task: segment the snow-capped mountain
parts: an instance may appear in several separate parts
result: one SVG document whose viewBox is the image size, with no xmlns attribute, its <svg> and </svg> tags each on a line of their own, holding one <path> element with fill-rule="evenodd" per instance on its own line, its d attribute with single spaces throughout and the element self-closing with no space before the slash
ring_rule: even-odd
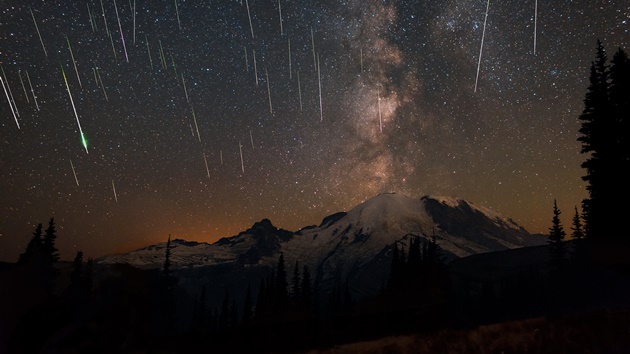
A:
<svg viewBox="0 0 630 354">
<path fill-rule="evenodd" d="M 293 269 L 295 262 L 299 262 L 299 267 L 308 266 L 320 288 L 331 289 L 342 282 L 349 283 L 356 297 L 373 294 L 382 286 L 389 272 L 392 244 L 397 243 L 404 248 L 412 237 L 419 237 L 427 241 L 434 237 L 447 260 L 480 253 L 544 244 L 547 239 L 539 235 L 532 235 L 513 221 L 491 210 L 460 198 L 431 196 L 414 199 L 398 194 L 379 194 L 346 212 L 340 212 L 324 218 L 319 226 L 309 226 L 293 232 L 276 228 L 267 218 L 256 223 L 249 229 L 235 236 L 222 239 L 212 244 L 178 240 L 171 241 L 171 264 L 173 269 L 194 269 L 196 274 L 216 274 L 219 267 L 223 273 L 240 273 L 238 277 L 222 276 L 225 281 L 248 278 L 242 275 L 252 271 L 259 276 L 274 267 L 282 251 L 289 271 Z M 163 266 L 166 243 L 160 243 L 125 254 L 103 257 L 97 261 L 102 264 L 125 263 L 142 268 L 159 268 Z M 253 279 L 250 283 L 257 286 L 259 279 Z"/>
</svg>

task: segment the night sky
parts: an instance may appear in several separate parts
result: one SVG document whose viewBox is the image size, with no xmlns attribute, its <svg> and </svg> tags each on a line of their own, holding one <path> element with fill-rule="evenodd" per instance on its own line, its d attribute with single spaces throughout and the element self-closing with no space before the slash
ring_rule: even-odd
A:
<svg viewBox="0 0 630 354">
<path fill-rule="evenodd" d="M 598 37 L 611 57 L 618 47 L 630 49 L 630 4 L 626 1 L 490 1 L 480 61 L 480 51 L 487 1 L 481 0 L 409 1 L 302 1 L 290 0 L 208 1 L 102 0 L 72 1 L 38 1 L 4 0 L 0 6 L 0 57 L 6 89 L 0 100 L 0 260 L 15 261 L 26 245 L 36 225 L 55 217 L 61 259 L 72 259 L 77 249 L 94 258 L 113 252 L 127 251 L 172 237 L 209 242 L 239 233 L 263 217 L 288 230 L 319 223 L 324 216 L 348 209 L 382 192 L 396 192 L 417 198 L 425 194 L 459 196 L 509 216 L 532 233 L 549 231 L 554 197 L 557 201 L 567 230 L 575 208 L 586 195 L 578 136 L 579 120 Z M 87 152 L 82 142 L 79 125 L 87 142 Z"/>
</svg>

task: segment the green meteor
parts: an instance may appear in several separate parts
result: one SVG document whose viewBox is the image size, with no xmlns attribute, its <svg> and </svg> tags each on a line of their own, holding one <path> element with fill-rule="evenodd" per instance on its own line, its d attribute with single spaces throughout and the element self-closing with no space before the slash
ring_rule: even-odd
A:
<svg viewBox="0 0 630 354">
<path fill-rule="evenodd" d="M 70 90 L 65 73 L 65 71 L 63 67 L 60 62 L 62 73 L 64 80 L 70 99 L 76 119 L 79 130 L 81 136 L 82 144 L 88 154 L 89 154 L 87 144 L 87 139 L 86 139 L 81 127 L 78 114 L 77 113 L 75 105 Z"/>
</svg>

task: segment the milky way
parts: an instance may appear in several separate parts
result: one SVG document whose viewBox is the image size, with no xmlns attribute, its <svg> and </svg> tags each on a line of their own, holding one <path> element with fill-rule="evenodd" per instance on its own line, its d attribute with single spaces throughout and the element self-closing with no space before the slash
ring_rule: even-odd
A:
<svg viewBox="0 0 630 354">
<path fill-rule="evenodd" d="M 544 2 L 528 1 L 490 2 L 482 54 L 479 58 L 487 0 L 411 1 L 296 1 L 292 0 L 202 1 L 128 1 L 33 2 L 9 0 L 0 5 L 0 61 L 6 77 L 7 92 L 0 107 L 0 260 L 13 261 L 23 249 L 36 225 L 55 216 L 62 258 L 72 258 L 79 248 L 92 258 L 172 238 L 209 241 L 238 233 L 262 218 L 268 218 L 277 226 L 292 230 L 315 223 L 330 213 L 346 210 L 378 193 L 394 191 L 418 198 L 425 194 L 460 196 L 513 218 L 530 232 L 547 232 L 555 197 L 568 227 L 573 208 L 585 197 L 577 130 L 597 38 L 611 54 L 619 47 L 628 49 L 630 6 L 621 2 L 601 1 Z M 79 120 L 85 137 L 77 130 Z"/>
</svg>

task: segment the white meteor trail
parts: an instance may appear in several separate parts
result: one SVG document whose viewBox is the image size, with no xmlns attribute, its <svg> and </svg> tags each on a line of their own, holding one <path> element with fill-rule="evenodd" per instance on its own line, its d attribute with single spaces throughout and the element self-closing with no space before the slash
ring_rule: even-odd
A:
<svg viewBox="0 0 630 354">
<path fill-rule="evenodd" d="M 106 92 L 105 87 L 103 83 L 102 78 L 98 69 L 98 67 L 96 67 L 96 73 L 100 82 L 100 85 L 103 91 L 104 95 L 104 96 L 106 99 L 106 101 L 108 101 L 108 97 Z"/>
<path fill-rule="evenodd" d="M 37 23 L 35 19 L 34 14 L 31 7 L 29 5 L 29 7 L 33 20 L 37 32 L 44 51 L 46 58 L 47 56 L 47 52 L 44 45 Z"/>
<path fill-rule="evenodd" d="M 269 78 L 267 68 L 265 68 L 266 79 L 267 83 L 268 95 L 270 109 L 270 113 L 273 114 L 272 101 L 271 102 L 270 85 Z"/>
<path fill-rule="evenodd" d="M 256 86 L 258 86 L 258 78 L 257 71 L 256 58 L 256 54 L 254 48 L 253 51 L 253 61 L 254 65 L 255 75 Z"/>
<path fill-rule="evenodd" d="M 245 64 L 247 73 L 249 70 L 248 57 L 247 52 L 247 48 L 244 46 L 243 46 L 245 58 Z"/>
<path fill-rule="evenodd" d="M 482 56 L 483 46 L 485 35 L 486 26 L 488 14 L 490 0 L 487 0 L 487 3 L 485 15 L 483 28 L 482 32 L 482 36 L 479 55 L 477 72 L 475 84 L 474 92 L 476 92 L 478 83 L 478 79 L 479 75 L 481 60 Z"/>
<path fill-rule="evenodd" d="M 112 185 L 114 197 L 115 197 L 115 201 L 118 202 L 117 195 L 114 183 L 114 180 L 112 180 Z"/>
<path fill-rule="evenodd" d="M 533 54 L 536 55 L 536 47 L 537 29 L 537 5 L 538 1 L 536 0 L 535 1 L 535 5 L 534 24 L 534 28 L 533 47 Z"/>
<path fill-rule="evenodd" d="M 193 107 L 191 104 L 191 108 L 194 122 L 198 138 L 199 142 L 201 142 L 200 134 L 198 126 L 195 112 Z"/>
<path fill-rule="evenodd" d="M 244 164 L 243 160 L 242 145 L 240 141 L 239 142 L 239 148 L 241 163 L 242 169 L 243 174 L 244 172 Z"/>
<path fill-rule="evenodd" d="M 82 84 L 80 79 L 79 74 L 74 56 L 73 57 L 73 52 L 70 44 L 69 39 L 67 35 L 65 35 L 67 42 L 69 51 L 70 51 L 71 56 L 76 75 L 77 75 L 78 82 L 80 86 L 81 88 L 82 86 Z"/>
<path fill-rule="evenodd" d="M 256 148 L 254 146 L 254 145 L 252 132 L 250 129 L 250 138 L 252 149 Z"/>
<path fill-rule="evenodd" d="M 184 89 L 185 95 L 187 102 L 190 102 L 188 94 L 183 73 L 181 75 L 183 87 Z"/>
<path fill-rule="evenodd" d="M 179 29 L 181 30 L 181 25 L 178 9 L 177 0 L 174 0 L 175 5 L 176 13 L 178 24 Z"/>
<path fill-rule="evenodd" d="M 4 80 L 1 76 L 0 78 L 0 82 L 1 82 L 9 104 L 15 120 L 18 129 L 20 129 L 19 123 L 15 112 L 6 88 L 4 82 Z"/>
<path fill-rule="evenodd" d="M 133 42 L 135 45 L 136 39 L 136 0 L 134 0 L 133 5 Z"/>
<path fill-rule="evenodd" d="M 126 62 L 129 62 L 128 57 L 127 51 L 121 24 L 120 19 L 117 8 L 116 3 L 116 1 L 114 0 L 114 2 L 115 10 L 118 22 L 120 34 L 121 34 L 121 40 L 123 47 L 126 59 Z"/>
<path fill-rule="evenodd" d="M 17 117 L 21 117 L 20 116 L 12 91 L 10 87 L 9 82 L 6 76 L 6 74 L 1 64 L 0 63 L 0 68 L 2 72 L 2 76 L 4 77 L 4 81 L 6 82 L 6 88 L 10 97 L 10 102 L 15 110 L 15 115 L 16 113 Z"/>
<path fill-rule="evenodd" d="M 24 93 L 27 100 L 27 103 L 30 103 L 30 99 L 29 99 L 27 91 L 23 80 L 21 75 L 21 71 L 18 72 L 21 84 L 23 88 Z"/>
<path fill-rule="evenodd" d="M 246 0 L 246 5 L 247 11 L 249 22 L 251 32 L 252 40 L 254 37 L 253 27 L 252 23 L 250 11 L 248 3 L 248 0 Z"/>
<path fill-rule="evenodd" d="M 380 131 L 382 134 L 382 117 L 380 101 L 380 86 L 377 86 L 377 100 L 378 104 L 379 122 Z"/>
<path fill-rule="evenodd" d="M 317 65 L 315 49 L 314 35 L 312 27 L 311 28 L 311 33 L 312 45 L 312 49 L 314 64 L 315 69 L 317 69 Z"/>
<path fill-rule="evenodd" d="M 71 160 L 70 158 L 70 163 L 72 170 L 76 183 L 77 186 L 79 186 L 79 184 L 75 170 L 75 169 Z"/>
<path fill-rule="evenodd" d="M 319 53 L 317 56 L 317 66 L 318 80 L 319 92 L 320 112 L 320 121 L 323 121 L 323 113 L 322 94 L 321 83 L 320 66 Z"/>
<path fill-rule="evenodd" d="M 94 23 L 90 8 L 88 2 L 87 6 L 89 21 L 91 25 L 93 32 L 95 32 L 95 23 Z"/>
<path fill-rule="evenodd" d="M 78 114 L 77 113 L 71 93 L 64 70 L 62 65 L 60 64 L 62 71 L 62 73 L 64 80 L 70 99 L 78 126 L 83 146 L 88 154 L 89 154 L 87 145 L 87 141 L 81 127 Z"/>
<path fill-rule="evenodd" d="M 280 0 L 278 0 L 279 17 L 280 21 L 280 25 L 281 35 L 283 34 L 283 25 L 282 12 Z"/>
<path fill-rule="evenodd" d="M 151 67 L 153 70 L 153 63 L 152 61 L 150 49 L 148 41 L 148 36 L 145 35 L 145 40 L 147 48 L 148 55 L 150 62 Z"/>
<path fill-rule="evenodd" d="M 40 110 L 35 93 L 31 82 L 30 77 L 28 73 L 28 71 L 26 71 L 27 80 L 28 80 L 32 95 L 33 95 L 34 101 L 36 105 L 38 111 Z"/>
<path fill-rule="evenodd" d="M 102 11 L 102 15 L 106 31 L 108 37 L 109 37 L 112 48 L 113 54 L 115 59 L 117 57 L 113 40 L 112 36 L 107 24 L 106 17 L 102 0 L 100 0 L 101 7 Z"/>
<path fill-rule="evenodd" d="M 303 109 L 302 103 L 301 88 L 300 77 L 300 73 L 298 69 L 297 73 L 298 89 L 299 99 L 300 107 L 300 111 L 304 110 Z"/>
<path fill-rule="evenodd" d="M 288 40 L 288 58 L 289 68 L 290 80 L 292 77 L 292 69 L 291 50 L 291 42 L 289 37 Z"/>
<path fill-rule="evenodd" d="M 220 150 L 220 162 L 222 166 L 223 164 L 223 157 L 222 150 Z"/>
<path fill-rule="evenodd" d="M 205 161 L 205 165 L 207 173 L 207 176 L 210 177 L 209 169 L 207 159 L 205 153 L 203 153 L 204 161 Z"/>
<path fill-rule="evenodd" d="M 363 52 L 361 47 L 360 52 L 360 65 L 361 73 L 363 73 Z"/>
</svg>

